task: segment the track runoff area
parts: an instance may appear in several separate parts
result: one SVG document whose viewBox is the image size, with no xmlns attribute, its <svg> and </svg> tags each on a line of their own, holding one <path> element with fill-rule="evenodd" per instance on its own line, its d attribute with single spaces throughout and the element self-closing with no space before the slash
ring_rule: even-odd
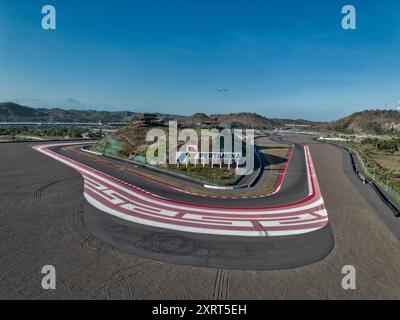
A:
<svg viewBox="0 0 400 320">
<path fill-rule="evenodd" d="M 136 227 L 141 226 L 158 234 L 172 233 L 183 235 L 186 238 L 200 239 L 202 235 L 213 243 L 242 242 L 247 241 L 256 248 L 254 252 L 258 252 L 254 269 L 263 269 L 290 268 L 307 264 L 320 260 L 330 253 L 333 247 L 333 239 L 328 222 L 328 216 L 318 182 L 308 144 L 293 152 L 304 152 L 305 170 L 304 177 L 307 179 L 305 197 L 286 203 L 261 206 L 234 207 L 230 206 L 213 205 L 213 199 L 202 198 L 204 204 L 180 201 L 157 194 L 151 190 L 145 190 L 127 181 L 117 178 L 94 167 L 80 161 L 76 156 L 72 159 L 64 153 L 60 155 L 59 148 L 80 144 L 78 143 L 59 143 L 33 146 L 34 149 L 78 171 L 84 178 L 84 197 L 89 205 L 102 213 L 111 216 L 122 221 Z M 251 262 L 227 264 L 216 261 L 205 266 L 218 267 L 229 267 L 243 269 L 252 269 Z M 286 164 L 275 193 L 265 196 L 265 203 L 274 195 L 288 191 L 280 186 L 285 179 L 286 168 L 291 165 Z M 198 262 L 182 261 L 178 260 L 183 264 L 203 264 Z M 142 254 L 125 246 L 124 250 Z M 273 250 L 265 250 L 272 242 Z M 246 205 L 252 203 L 253 199 L 248 199 Z M 164 257 L 165 253 L 162 260 L 175 261 Z M 104 240 L 113 246 L 112 241 Z M 161 258 L 157 256 L 149 256 L 156 259 Z M 207 242 L 201 246 L 210 246 Z M 230 244 L 228 250 L 234 250 Z"/>
</svg>

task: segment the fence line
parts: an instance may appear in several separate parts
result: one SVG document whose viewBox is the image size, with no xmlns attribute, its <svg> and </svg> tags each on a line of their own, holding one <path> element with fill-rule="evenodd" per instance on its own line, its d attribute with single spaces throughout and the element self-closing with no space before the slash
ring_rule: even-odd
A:
<svg viewBox="0 0 400 320">
<path fill-rule="evenodd" d="M 383 188 L 388 192 L 394 196 L 399 200 L 400 200 L 400 193 L 398 192 L 394 189 L 389 186 L 389 185 L 377 178 L 376 174 L 371 173 L 369 169 L 368 169 L 358 151 L 346 146 L 345 146 L 348 150 L 356 155 L 363 170 L 366 175 L 372 180 Z"/>
</svg>

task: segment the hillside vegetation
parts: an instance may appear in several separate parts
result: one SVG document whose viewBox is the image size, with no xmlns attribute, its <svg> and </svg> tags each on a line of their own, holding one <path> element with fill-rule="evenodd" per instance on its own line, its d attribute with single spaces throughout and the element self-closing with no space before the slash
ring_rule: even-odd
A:
<svg viewBox="0 0 400 320">
<path fill-rule="evenodd" d="M 258 129 L 264 129 L 269 130 L 277 128 L 281 125 L 278 121 L 272 120 L 260 115 L 253 113 L 242 113 L 220 114 L 215 114 L 208 116 L 203 113 L 196 113 L 196 114 L 178 119 L 178 123 L 183 126 L 191 127 L 195 126 L 204 125 L 208 125 L 213 127 L 230 128 L 241 128 L 245 129 L 249 128 Z"/>
<path fill-rule="evenodd" d="M 20 105 L 12 102 L 0 103 L 0 122 L 88 122 L 92 123 L 99 122 L 130 122 L 141 117 L 141 114 L 129 111 L 117 111 L 113 112 L 90 110 L 67 110 L 59 108 L 50 108 L 52 109 L 40 108 L 37 109 Z M 305 120 L 270 119 L 255 113 L 243 113 L 219 114 L 207 115 L 203 113 L 199 113 L 189 116 L 156 113 L 155 115 L 163 121 L 174 120 L 178 121 L 179 125 L 183 127 L 195 127 L 204 126 L 226 128 L 241 128 L 266 129 L 268 130 L 275 129 L 288 123 L 305 124 L 313 123 Z"/>
<path fill-rule="evenodd" d="M 113 112 L 89 110 L 66 110 L 57 108 L 49 109 L 42 108 L 38 109 L 23 106 L 13 103 L 8 102 L 6 103 L 0 103 L 0 122 L 47 122 L 51 121 L 56 122 L 96 122 L 100 121 L 105 122 L 118 122 L 130 120 L 137 114 L 133 112 Z"/>
<path fill-rule="evenodd" d="M 314 129 L 331 131 L 349 134 L 354 134 L 395 135 L 400 135 L 400 112 L 393 110 L 366 110 L 368 111 L 358 112 L 346 117 L 327 124 L 322 124 L 314 126 Z"/>
<path fill-rule="evenodd" d="M 346 142 L 339 142 L 339 144 L 357 151 L 363 162 L 367 170 L 370 177 L 378 181 L 388 190 L 392 190 L 395 195 L 400 199 L 400 137 L 392 137 L 387 139 L 377 138 L 367 138 L 350 140 Z"/>
</svg>

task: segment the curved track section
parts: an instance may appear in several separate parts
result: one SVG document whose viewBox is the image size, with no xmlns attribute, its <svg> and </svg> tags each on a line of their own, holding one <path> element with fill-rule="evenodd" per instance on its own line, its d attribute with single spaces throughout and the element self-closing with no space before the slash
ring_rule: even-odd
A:
<svg viewBox="0 0 400 320">
<path fill-rule="evenodd" d="M 235 199 L 208 198 L 187 194 L 179 190 L 122 171 L 95 160 L 86 158 L 63 149 L 63 147 L 73 144 L 59 144 L 37 145 L 34 149 L 75 169 L 83 176 L 85 204 L 83 219 L 88 230 L 95 236 L 111 246 L 132 254 L 160 261 L 185 265 L 218 268 L 249 270 L 266 270 L 289 269 L 314 263 L 326 257 L 334 248 L 334 240 L 308 146 L 296 145 L 285 176 L 280 182 L 280 190 L 272 195 L 261 198 Z"/>
<path fill-rule="evenodd" d="M 308 146 L 304 146 L 308 186 L 308 194 L 305 199 L 284 205 L 250 208 L 231 208 L 185 203 L 163 198 L 144 190 L 57 153 L 50 150 L 54 145 L 45 145 L 34 148 L 41 152 L 64 163 L 80 172 L 84 178 L 85 188 L 85 198 L 92 205 L 102 211 L 125 220 L 144 225 L 166 229 L 196 233 L 229 236 L 261 237 L 266 236 L 285 236 L 303 234 L 323 228 L 328 224 L 328 216 L 320 190 Z"/>
<path fill-rule="evenodd" d="M 133 255 L 175 264 L 202 267 L 244 270 L 275 270 L 290 269 L 307 265 L 320 261 L 330 253 L 335 245 L 330 225 L 316 231 L 293 236 L 265 237 L 255 237 L 215 236 L 208 234 L 189 233 L 155 228 L 128 222 L 101 211 L 86 202 L 84 213 L 84 222 L 88 230 L 95 236 L 111 246 Z"/>
<path fill-rule="evenodd" d="M 294 144 L 293 151 L 291 158 L 279 191 L 269 195 L 260 197 L 246 196 L 241 195 L 242 191 L 238 189 L 236 191 L 240 197 L 236 198 L 224 197 L 224 191 L 215 191 L 216 197 L 185 192 L 185 188 L 190 187 L 190 183 L 184 179 L 175 178 L 178 186 L 173 185 L 126 169 L 120 168 L 127 165 L 127 162 L 122 162 L 118 165 L 102 159 L 97 159 L 61 146 L 49 147 L 51 151 L 69 158 L 96 170 L 128 183 L 140 189 L 150 191 L 154 194 L 166 199 L 172 199 L 175 201 L 197 205 L 209 205 L 230 208 L 254 208 L 258 207 L 263 208 L 267 206 L 279 206 L 296 202 L 307 197 L 309 193 L 307 169 L 305 159 L 304 146 L 299 144 Z M 271 171 L 267 174 L 278 174 L 280 173 Z M 142 168 L 143 172 L 147 169 Z"/>
</svg>

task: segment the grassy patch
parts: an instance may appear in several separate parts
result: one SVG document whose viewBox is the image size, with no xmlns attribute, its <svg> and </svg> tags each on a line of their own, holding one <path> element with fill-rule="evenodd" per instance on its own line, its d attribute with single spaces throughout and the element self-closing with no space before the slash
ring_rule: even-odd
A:
<svg viewBox="0 0 400 320">
<path fill-rule="evenodd" d="M 14 140 L 14 137 L 9 135 L 0 135 L 0 141 L 10 141 Z"/>
<path fill-rule="evenodd" d="M 180 165 L 179 168 L 174 165 L 168 167 L 169 172 L 170 171 L 185 175 L 192 178 L 208 183 L 226 186 L 232 185 L 236 182 L 239 177 L 236 176 L 234 169 L 221 168 L 221 169 L 217 166 L 213 168 L 209 166 L 202 167 L 201 165 L 194 166 L 189 164 L 187 168 L 185 165 Z"/>
<path fill-rule="evenodd" d="M 357 151 L 368 171 L 367 174 L 376 180 L 392 189 L 400 195 L 400 139 L 368 139 L 357 140 L 339 143 L 340 145 L 345 146 L 354 150 Z"/>
</svg>

